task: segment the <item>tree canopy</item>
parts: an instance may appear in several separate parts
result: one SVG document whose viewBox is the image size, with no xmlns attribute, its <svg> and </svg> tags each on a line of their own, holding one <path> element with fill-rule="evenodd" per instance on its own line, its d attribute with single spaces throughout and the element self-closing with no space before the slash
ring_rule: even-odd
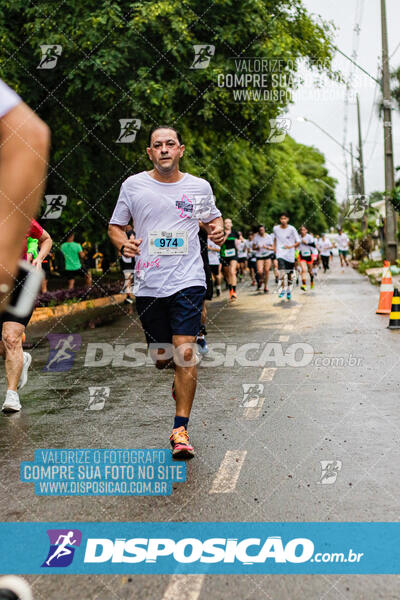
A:
<svg viewBox="0 0 400 600">
<path fill-rule="evenodd" d="M 300 0 L 213 0 L 141 0 L 66 0 L 56 4 L 50 0 L 3 0 L 0 7 L 0 74 L 49 125 L 52 131 L 52 147 L 47 194 L 66 194 L 68 201 L 60 219 L 50 223 L 60 243 L 69 229 L 76 228 L 83 237 L 96 241 L 105 240 L 107 225 L 122 182 L 129 175 L 151 167 L 145 151 L 148 131 L 154 124 L 169 123 L 181 130 L 186 149 L 181 169 L 209 179 L 223 214 L 232 217 L 237 226 L 248 226 L 262 220 L 270 227 L 282 208 L 294 213 L 313 230 L 325 229 L 335 222 L 337 209 L 332 188 L 336 182 L 328 176 L 323 156 L 318 150 L 298 144 L 288 136 L 281 143 L 266 143 L 271 133 L 270 120 L 282 117 L 290 101 L 290 94 L 298 85 L 298 67 L 300 59 L 318 71 L 329 70 L 332 56 L 331 26 L 309 15 Z M 265 60 L 263 90 L 273 90 L 276 95 L 260 100 L 235 98 L 227 76 L 244 75 L 255 69 L 254 57 Z M 138 119 L 136 139 L 131 143 L 118 143 L 121 119 Z M 53 69 L 39 68 L 43 44 L 62 47 Z M 203 45 L 210 54 L 207 68 L 196 68 L 196 45 Z M 258 87 L 253 78 L 247 91 Z"/>
</svg>

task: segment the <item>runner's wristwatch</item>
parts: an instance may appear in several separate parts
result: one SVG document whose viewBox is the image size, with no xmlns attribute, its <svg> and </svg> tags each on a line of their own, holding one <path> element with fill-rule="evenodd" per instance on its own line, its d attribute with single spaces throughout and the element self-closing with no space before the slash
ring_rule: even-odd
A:
<svg viewBox="0 0 400 600">
<path fill-rule="evenodd" d="M 122 256 L 124 256 L 124 252 L 125 244 L 123 244 L 120 249 L 120 252 Z"/>
</svg>

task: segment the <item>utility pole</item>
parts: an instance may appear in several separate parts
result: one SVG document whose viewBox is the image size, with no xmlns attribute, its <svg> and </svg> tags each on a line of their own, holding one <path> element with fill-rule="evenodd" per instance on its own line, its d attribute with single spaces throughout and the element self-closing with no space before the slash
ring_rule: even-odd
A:
<svg viewBox="0 0 400 600">
<path fill-rule="evenodd" d="M 365 200 L 365 189 L 364 168 L 361 127 L 360 106 L 358 93 L 356 97 L 357 103 L 358 132 L 359 146 L 359 153 L 358 158 L 360 167 L 359 178 L 359 192 L 361 196 L 361 202 L 360 204 L 363 208 Z M 368 217 L 366 209 L 362 218 L 362 228 L 363 232 L 366 232 L 368 227 Z"/>
<path fill-rule="evenodd" d="M 397 214 L 391 201 L 391 196 L 395 187 L 394 174 L 391 105 L 391 97 L 387 30 L 386 7 L 385 0 L 381 0 L 381 17 L 382 39 L 382 71 L 384 135 L 385 167 L 385 210 L 386 214 L 385 227 L 385 257 L 393 264 L 396 262 L 398 253 L 397 236 Z"/>
<path fill-rule="evenodd" d="M 354 195 L 356 192 L 356 181 L 354 168 L 353 151 L 353 145 L 350 141 L 351 164 L 351 193 Z"/>
<path fill-rule="evenodd" d="M 351 164 L 351 192 L 353 196 L 355 196 L 360 193 L 359 192 L 358 173 L 355 167 L 354 162 L 353 144 L 350 142 Z"/>
</svg>

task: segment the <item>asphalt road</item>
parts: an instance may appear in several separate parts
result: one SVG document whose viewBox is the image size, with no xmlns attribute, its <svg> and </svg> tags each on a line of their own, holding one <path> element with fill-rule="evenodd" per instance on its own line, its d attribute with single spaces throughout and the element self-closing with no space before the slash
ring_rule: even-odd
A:
<svg viewBox="0 0 400 600">
<path fill-rule="evenodd" d="M 46 335 L 34 337 L 33 361 L 29 381 L 21 394 L 23 409 L 19 415 L 0 415 L 0 521 L 398 521 L 400 488 L 399 467 L 399 332 L 386 329 L 388 318 L 375 315 L 379 292 L 351 268 L 342 271 L 337 264 L 327 278 L 320 274 L 314 292 L 296 290 L 292 302 L 280 301 L 275 293 L 258 295 L 247 281 L 239 287 L 239 301 L 229 305 L 226 292 L 209 305 L 208 344 L 224 344 L 218 351 L 224 362 L 218 366 L 206 366 L 211 359 L 205 358 L 199 371 L 199 383 L 189 429 L 197 456 L 187 464 L 187 482 L 175 484 L 171 497 L 131 497 L 71 498 L 34 496 L 33 485 L 19 482 L 19 461 L 32 460 L 35 448 L 167 448 L 174 412 L 170 392 L 172 371 L 157 371 L 151 366 L 118 366 L 124 345 L 145 341 L 134 311 L 129 315 L 126 306 L 113 324 L 81 332 L 81 347 L 69 372 L 44 372 L 49 353 Z M 266 576 L 43 576 L 29 576 L 37 600 L 107 600 L 126 599 L 169 600 L 173 598 L 196 600 L 231 598 L 241 600 L 331 600 L 398 599 L 399 576 L 308 576 L 302 575 Z M 89 344 L 113 344 L 113 363 L 101 367 L 85 366 Z M 247 354 L 248 364 L 237 364 L 238 350 L 247 344 L 273 344 L 269 361 L 262 365 L 249 364 L 257 353 L 256 345 Z M 102 410 L 88 410 L 91 385 L 111 388 Z M 337 473 L 327 483 L 320 461 L 328 461 Z M 243 384 L 258 390 L 250 404 L 246 407 Z M 52 326 L 51 334 L 71 333 L 61 321 Z M 307 351 L 293 354 L 295 343 Z M 282 355 L 290 361 L 282 366 Z"/>
</svg>

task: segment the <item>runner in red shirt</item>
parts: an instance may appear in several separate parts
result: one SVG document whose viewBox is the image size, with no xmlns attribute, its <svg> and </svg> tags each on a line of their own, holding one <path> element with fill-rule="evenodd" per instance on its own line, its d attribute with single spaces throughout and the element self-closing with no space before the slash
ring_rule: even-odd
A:
<svg viewBox="0 0 400 600">
<path fill-rule="evenodd" d="M 28 376 L 28 370 L 33 357 L 22 349 L 23 335 L 32 315 L 33 309 L 31 313 L 25 317 L 17 317 L 11 314 L 6 311 L 0 314 L 0 354 L 5 360 L 5 367 L 8 386 L 6 398 L 1 410 L 8 412 L 16 412 L 20 410 L 21 406 L 17 390 L 21 389 L 27 382 Z M 43 229 L 40 224 L 32 219 L 30 227 L 25 237 L 22 258 L 26 260 L 27 250 L 26 238 L 30 237 L 38 240 L 40 250 L 37 257 L 31 263 L 40 270 L 42 262 L 49 252 L 52 246 L 52 240 L 48 232 Z"/>
</svg>

